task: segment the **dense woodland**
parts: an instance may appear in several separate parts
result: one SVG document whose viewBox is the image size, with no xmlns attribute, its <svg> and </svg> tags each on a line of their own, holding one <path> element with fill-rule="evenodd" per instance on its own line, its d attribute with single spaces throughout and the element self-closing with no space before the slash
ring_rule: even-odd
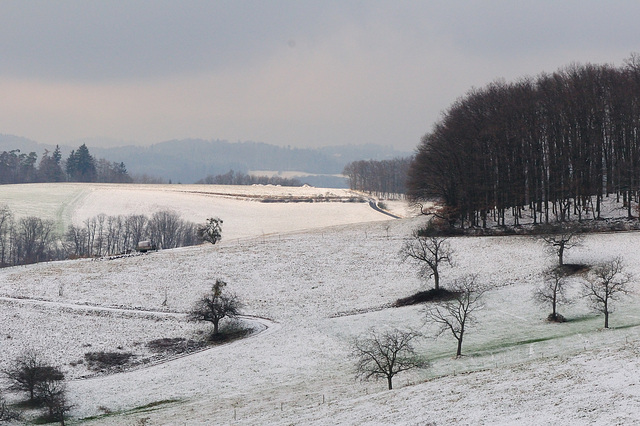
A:
<svg viewBox="0 0 640 426">
<path fill-rule="evenodd" d="M 349 180 L 350 189 L 366 192 L 380 198 L 391 198 L 404 197 L 406 190 L 407 175 L 411 162 L 411 158 L 397 158 L 392 160 L 384 160 L 380 161 L 372 160 L 364 160 L 351 162 L 344 167 L 343 174 L 347 176 Z"/>
<path fill-rule="evenodd" d="M 38 158 L 36 152 L 22 153 L 18 150 L 4 151 L 0 154 L 0 184 L 11 184 L 45 182 L 99 182 L 128 183 L 132 181 L 124 163 L 110 162 L 104 159 L 97 160 L 89 153 L 88 149 L 84 143 L 76 150 L 72 151 L 67 159 L 63 160 L 58 146 L 53 152 L 45 151 L 38 164 Z"/>
<path fill-rule="evenodd" d="M 224 174 L 214 175 L 208 175 L 207 177 L 196 182 L 196 184 L 236 185 L 272 185 L 289 186 L 298 187 L 303 185 L 298 179 L 291 179 L 278 176 L 257 176 L 235 171 L 231 170 Z"/>
<path fill-rule="evenodd" d="M 423 137 L 409 171 L 408 197 L 419 204 L 434 199 L 441 201 L 445 207 L 441 212 L 452 225 L 486 227 L 489 219 L 501 225 L 517 225 L 525 213 L 531 216 L 534 223 L 562 222 L 572 219 L 600 219 L 603 197 L 614 196 L 625 206 L 628 217 L 633 216 L 640 183 L 640 56 L 632 55 L 621 68 L 608 65 L 572 65 L 556 72 L 511 83 L 497 82 L 471 92 L 454 103 L 429 133 Z M 505 217 L 512 217 L 513 223 L 505 223 Z"/>
<path fill-rule="evenodd" d="M 70 225 L 63 235 L 57 234 L 54 222 L 36 217 L 25 217 L 16 219 L 8 207 L 0 205 L 0 267 L 20 265 L 46 261 L 72 258 L 102 256 L 127 253 L 135 249 L 140 241 L 150 241 L 152 246 L 165 249 L 199 244 L 203 241 L 197 235 L 198 226 L 194 223 L 182 220 L 177 213 L 170 211 L 159 211 L 148 217 L 144 215 L 108 216 L 102 214 L 84 221 L 81 226 Z"/>
</svg>

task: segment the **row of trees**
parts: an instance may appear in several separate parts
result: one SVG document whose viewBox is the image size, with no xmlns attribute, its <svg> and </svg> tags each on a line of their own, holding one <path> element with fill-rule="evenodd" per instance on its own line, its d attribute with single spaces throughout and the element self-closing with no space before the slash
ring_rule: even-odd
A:
<svg viewBox="0 0 640 426">
<path fill-rule="evenodd" d="M 475 275 L 468 275 L 456 280 L 446 290 L 440 289 L 440 266 L 447 264 L 451 265 L 454 252 L 445 237 L 423 235 L 417 231 L 406 241 L 400 252 L 402 260 L 413 260 L 419 268 L 418 272 L 420 276 L 427 279 L 434 278 L 435 288 L 427 292 L 432 298 L 423 311 L 427 322 L 438 325 L 437 336 L 447 332 L 456 339 L 456 357 L 462 356 L 462 347 L 466 332 L 475 320 L 474 313 L 480 306 L 484 295 L 492 287 L 480 283 Z M 380 332 L 372 330 L 365 336 L 354 340 L 352 355 L 356 363 L 356 376 L 363 379 L 384 378 L 391 390 L 393 377 L 399 373 L 411 369 L 428 367 L 428 361 L 415 352 L 414 341 L 421 337 L 421 333 L 411 330 L 390 329 Z M 560 237 L 556 235 L 546 235 L 540 238 L 551 253 L 559 259 L 558 264 L 546 270 L 543 275 L 543 283 L 534 290 L 534 299 L 552 310 L 547 319 L 551 322 L 565 322 L 564 317 L 557 312 L 558 304 L 570 302 L 566 291 L 575 265 L 564 265 L 563 252 L 581 243 L 581 236 L 567 233 Z M 613 310 L 613 306 L 620 296 L 628 293 L 628 287 L 631 277 L 625 270 L 621 258 L 617 257 L 594 266 L 581 285 L 582 294 L 590 303 L 593 310 L 604 315 L 604 328 L 609 328 L 609 317 Z"/>
<path fill-rule="evenodd" d="M 154 212 L 151 217 L 138 214 L 110 216 L 103 214 L 85 220 L 82 226 L 70 225 L 63 239 L 63 245 L 65 252 L 72 257 L 90 257 L 126 253 L 136 249 L 140 241 L 150 241 L 150 246 L 160 249 L 168 249 L 199 244 L 203 241 L 198 235 L 199 226 L 195 223 L 183 220 L 178 213 L 168 210 Z"/>
<path fill-rule="evenodd" d="M 67 159 L 63 160 L 58 145 L 52 153 L 46 149 L 39 162 L 35 151 L 28 154 L 22 153 L 18 150 L 5 151 L 0 154 L 0 184 L 11 184 L 45 182 L 99 182 L 128 183 L 132 182 L 124 163 L 110 162 L 104 159 L 97 160 L 89 153 L 88 149 L 84 143 L 76 150 L 72 151 Z"/>
<path fill-rule="evenodd" d="M 577 219 L 601 218 L 603 198 L 614 193 L 627 209 L 628 217 L 632 216 L 632 201 L 636 200 L 640 186 L 640 56 L 634 55 L 620 68 L 607 65 L 574 65 L 553 73 L 525 79 L 512 83 L 496 82 L 484 88 L 472 91 L 454 103 L 430 133 L 423 137 L 409 171 L 408 197 L 419 204 L 434 199 L 445 203 L 444 215 L 454 224 L 486 227 L 490 219 L 504 226 L 506 213 L 511 211 L 514 225 L 518 225 L 524 210 L 528 211 L 534 223 L 569 220 L 573 214 Z"/>
<path fill-rule="evenodd" d="M 70 225 L 64 235 L 56 235 L 54 222 L 33 216 L 16 219 L 8 207 L 4 206 L 0 208 L 0 267 L 10 266 L 71 258 L 101 256 L 126 253 L 136 249 L 140 241 L 149 241 L 151 246 L 161 249 L 166 249 L 199 244 L 203 241 L 216 242 L 220 239 L 222 220 L 213 217 L 203 226 L 181 219 L 178 213 L 166 210 L 157 212 L 149 217 L 145 215 L 127 215 L 109 216 L 102 214 L 84 221 L 81 226 Z"/>
<path fill-rule="evenodd" d="M 398 158 L 391 160 L 384 160 L 380 161 L 372 160 L 367 160 L 355 161 L 347 164 L 342 173 L 347 176 L 349 180 L 350 189 L 369 193 L 380 198 L 389 198 L 402 197 L 406 192 L 407 175 L 411 164 L 411 158 Z"/>
<path fill-rule="evenodd" d="M 196 182 L 196 184 L 238 185 L 269 185 L 292 186 L 297 187 L 302 186 L 302 183 L 297 179 L 284 178 L 279 176 L 257 176 L 235 171 L 231 170 L 224 174 L 214 175 L 208 175 L 207 177 Z"/>
</svg>

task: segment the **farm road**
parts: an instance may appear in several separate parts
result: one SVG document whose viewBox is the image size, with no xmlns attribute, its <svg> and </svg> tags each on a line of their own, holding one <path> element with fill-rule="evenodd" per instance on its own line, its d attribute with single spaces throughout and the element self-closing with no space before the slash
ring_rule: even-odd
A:
<svg viewBox="0 0 640 426">
<path fill-rule="evenodd" d="M 158 316 L 179 318 L 188 315 L 182 312 L 160 311 L 129 308 L 106 307 L 95 305 L 68 303 L 28 298 L 20 298 L 0 296 L 0 303 L 4 303 L 26 305 L 36 305 L 73 310 L 81 312 L 106 312 L 118 314 L 148 316 Z M 172 361 L 201 352 L 214 349 L 241 341 L 271 334 L 282 328 L 280 324 L 266 318 L 247 315 L 238 315 L 237 318 L 259 324 L 265 328 L 252 334 L 245 338 L 221 345 L 211 346 L 185 354 L 170 357 L 166 359 L 136 368 L 129 369 L 126 371 L 137 370 L 143 368 L 147 368 Z M 97 378 L 98 376 L 82 378 L 84 379 Z"/>
<path fill-rule="evenodd" d="M 378 207 L 377 203 L 373 199 L 369 199 L 368 201 L 371 208 L 376 211 L 389 216 L 395 219 L 400 219 L 400 217 L 382 209 Z"/>
</svg>

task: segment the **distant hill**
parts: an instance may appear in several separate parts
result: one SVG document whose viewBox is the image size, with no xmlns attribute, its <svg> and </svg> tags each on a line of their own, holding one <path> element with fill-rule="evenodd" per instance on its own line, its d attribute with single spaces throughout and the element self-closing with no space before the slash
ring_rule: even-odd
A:
<svg viewBox="0 0 640 426">
<path fill-rule="evenodd" d="M 384 147 L 370 144 L 355 146 L 337 146 L 314 149 L 283 147 L 257 142 L 239 142 L 233 143 L 222 140 L 183 139 L 163 142 L 148 146 L 126 146 L 106 148 L 93 147 L 88 141 L 87 146 L 94 157 L 116 162 L 124 162 L 130 175 L 145 174 L 165 179 L 174 183 L 193 183 L 209 175 L 223 174 L 231 170 L 247 173 L 253 170 L 298 171 L 308 174 L 299 180 L 315 186 L 347 187 L 346 179 L 330 175 L 341 174 L 345 165 L 351 161 L 367 159 L 380 160 L 408 156 L 412 153 L 398 151 L 390 147 Z M 10 135 L 0 135 L 0 151 L 19 149 L 25 152 L 35 151 L 40 158 L 45 149 L 52 150 L 53 146 L 38 143 L 28 139 Z M 60 146 L 64 159 L 78 146 Z"/>
</svg>

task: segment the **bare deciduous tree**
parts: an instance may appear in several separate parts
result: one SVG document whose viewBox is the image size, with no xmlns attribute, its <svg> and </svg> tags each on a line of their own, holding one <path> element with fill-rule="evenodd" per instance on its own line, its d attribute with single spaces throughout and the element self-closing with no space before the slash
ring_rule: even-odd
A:
<svg viewBox="0 0 640 426">
<path fill-rule="evenodd" d="M 437 291 L 440 287 L 440 272 L 439 268 L 444 262 L 452 266 L 452 256 L 454 252 L 447 241 L 447 238 L 435 236 L 422 236 L 418 231 L 414 231 L 411 238 L 406 240 L 400 252 L 403 261 L 410 259 L 420 266 L 419 274 L 423 277 L 429 278 L 434 277 L 434 287 Z"/>
<path fill-rule="evenodd" d="M 564 265 L 564 255 L 566 251 L 581 245 L 583 243 L 584 237 L 579 231 L 576 226 L 568 225 L 551 227 L 551 231 L 541 236 L 541 238 L 547 246 L 548 251 L 558 257 L 558 263 L 560 266 Z"/>
<path fill-rule="evenodd" d="M 627 285 L 632 278 L 624 272 L 623 261 L 618 257 L 610 261 L 601 264 L 594 268 L 592 274 L 584 284 L 584 296 L 588 298 L 591 302 L 594 310 L 605 315 L 604 329 L 609 327 L 609 315 L 613 310 L 611 303 L 617 300 L 620 295 L 627 293 Z"/>
<path fill-rule="evenodd" d="M 551 314 L 548 316 L 548 320 L 554 322 L 564 322 L 565 320 L 563 316 L 557 313 L 557 304 L 569 302 L 566 296 L 566 273 L 562 267 L 553 267 L 544 272 L 544 283 L 534 291 L 534 298 L 541 304 L 551 304 L 552 310 Z"/>
<path fill-rule="evenodd" d="M 478 283 L 476 275 L 471 275 L 460 279 L 456 280 L 451 290 L 453 297 L 452 299 L 439 302 L 435 305 L 426 309 L 426 313 L 427 319 L 441 325 L 438 335 L 449 331 L 457 341 L 457 346 L 456 357 L 462 356 L 462 349 L 463 339 L 468 328 L 475 319 L 473 315 L 475 311 L 479 306 L 479 302 L 484 294 L 489 288 Z"/>
<path fill-rule="evenodd" d="M 51 421 L 55 421 L 60 422 L 61 425 L 65 426 L 65 419 L 67 414 L 72 407 L 68 402 L 66 394 L 66 383 L 62 380 L 54 380 L 49 378 L 38 383 L 36 387 L 38 398 L 44 405 L 47 411 L 47 418 Z"/>
<path fill-rule="evenodd" d="M 190 321 L 207 321 L 212 323 L 214 327 L 213 335 L 216 336 L 219 332 L 219 322 L 226 317 L 234 317 L 239 315 L 242 304 L 236 295 L 232 293 L 222 291 L 227 284 L 223 280 L 217 279 L 210 292 L 202 296 L 197 302 L 189 314 Z"/>
<path fill-rule="evenodd" d="M 356 361 L 356 376 L 364 380 L 386 378 L 389 390 L 393 389 L 392 380 L 395 375 L 404 371 L 427 366 L 427 362 L 416 355 L 412 342 L 420 335 L 414 332 L 395 329 L 387 332 L 378 332 L 371 330 L 366 337 L 354 340 L 352 355 Z"/>
<path fill-rule="evenodd" d="M 11 367 L 4 372 L 6 376 L 12 383 L 12 389 L 28 392 L 30 401 L 37 400 L 37 388 L 39 384 L 45 381 L 60 381 L 64 379 L 64 374 L 56 367 L 46 364 L 35 351 L 29 350 L 17 359 Z"/>
</svg>

